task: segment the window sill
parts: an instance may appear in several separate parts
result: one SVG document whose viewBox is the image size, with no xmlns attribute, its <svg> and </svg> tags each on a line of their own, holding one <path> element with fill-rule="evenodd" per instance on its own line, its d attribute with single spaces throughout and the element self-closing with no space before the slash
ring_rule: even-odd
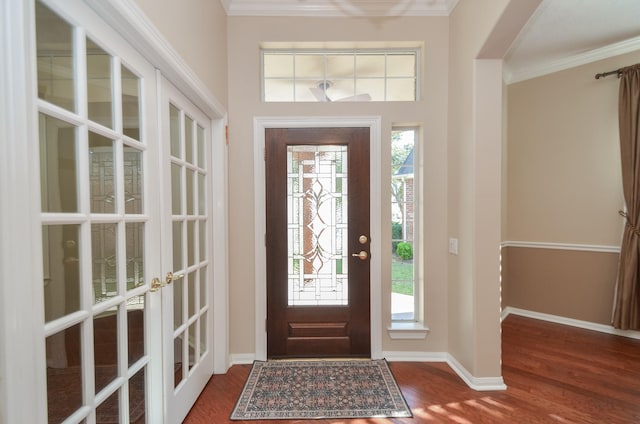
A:
<svg viewBox="0 0 640 424">
<path fill-rule="evenodd" d="M 387 329 L 389 336 L 393 339 L 425 339 L 430 329 L 421 323 L 415 322 L 392 322 L 390 326 Z"/>
</svg>

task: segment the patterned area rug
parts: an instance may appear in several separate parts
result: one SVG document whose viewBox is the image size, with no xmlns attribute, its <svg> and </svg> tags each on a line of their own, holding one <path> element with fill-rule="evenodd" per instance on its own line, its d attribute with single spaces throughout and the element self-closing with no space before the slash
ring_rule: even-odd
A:
<svg viewBox="0 0 640 424">
<path fill-rule="evenodd" d="M 385 360 L 302 361 L 279 361 L 255 362 L 230 418 L 234 420 L 298 419 L 412 417 L 412 414 Z"/>
</svg>

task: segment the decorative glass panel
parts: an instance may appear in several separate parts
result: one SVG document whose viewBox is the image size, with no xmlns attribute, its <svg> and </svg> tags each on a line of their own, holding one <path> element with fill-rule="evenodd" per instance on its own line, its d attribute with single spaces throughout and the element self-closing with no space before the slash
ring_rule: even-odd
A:
<svg viewBox="0 0 640 424">
<path fill-rule="evenodd" d="M 123 128 L 123 133 L 128 136 L 137 140 L 140 140 L 140 114 L 139 91 L 140 81 L 137 75 L 124 66 L 121 66 L 122 98 Z"/>
<path fill-rule="evenodd" d="M 308 146 L 300 145 L 287 147 L 287 170 L 288 254 L 288 302 L 289 306 L 314 305 L 348 305 L 347 196 L 347 146 Z"/>
<path fill-rule="evenodd" d="M 80 225 L 43 225 L 43 260 L 44 282 L 45 321 L 49 322 L 61 317 L 79 310 L 80 302 L 79 231 Z"/>
<path fill-rule="evenodd" d="M 75 102 L 73 46 L 73 28 L 47 7 L 38 1 L 36 5 L 36 36 L 38 80 L 38 97 L 49 102 L 71 111 L 75 111 Z"/>
<path fill-rule="evenodd" d="M 101 124 L 110 128 L 113 126 L 112 101 L 112 83 L 111 56 L 90 39 L 87 38 L 86 44 L 87 84 L 88 117 L 93 121 Z"/>
<path fill-rule="evenodd" d="M 89 131 L 89 152 L 91 213 L 114 213 L 116 210 L 116 185 L 114 167 L 114 144 L 111 139 Z"/>
<path fill-rule="evenodd" d="M 98 303 L 118 295 L 117 252 L 117 224 L 91 224 L 92 234 L 93 275 L 94 303 Z"/>
</svg>

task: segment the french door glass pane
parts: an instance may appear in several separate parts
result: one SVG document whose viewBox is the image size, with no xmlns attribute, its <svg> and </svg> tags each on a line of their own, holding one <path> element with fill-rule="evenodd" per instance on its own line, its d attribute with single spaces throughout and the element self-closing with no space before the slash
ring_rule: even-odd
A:
<svg viewBox="0 0 640 424">
<path fill-rule="evenodd" d="M 191 318 L 195 314 L 196 310 L 196 273 L 189 273 L 188 278 L 188 290 L 187 288 L 188 296 L 188 318 Z"/>
<path fill-rule="evenodd" d="M 145 395 L 146 378 L 145 380 L 146 367 L 144 367 L 134 375 L 129 381 L 129 422 L 134 424 L 145 423 L 146 404 Z"/>
<path fill-rule="evenodd" d="M 180 215 L 182 212 L 181 191 L 182 169 L 179 165 L 173 164 L 171 165 L 172 193 L 172 214 L 176 215 Z"/>
<path fill-rule="evenodd" d="M 198 124 L 197 129 L 197 165 L 202 168 L 206 167 L 205 166 L 205 147 L 204 128 Z"/>
<path fill-rule="evenodd" d="M 115 310 L 109 311 L 94 317 L 94 341 L 93 339 L 94 349 L 95 383 L 95 392 L 98 393 L 114 380 L 118 374 L 118 320 L 117 307 Z"/>
<path fill-rule="evenodd" d="M 179 270 L 183 268 L 183 254 L 182 231 L 182 221 L 174 221 L 173 224 L 173 270 Z"/>
<path fill-rule="evenodd" d="M 80 323 L 71 327 L 54 334 L 46 338 L 47 366 L 47 391 L 48 413 L 48 423 L 57 424 L 62 422 L 83 405 L 82 387 L 83 377 L 83 370 L 81 365 Z"/>
<path fill-rule="evenodd" d="M 92 276 L 94 299 L 95 304 L 104 301 L 117 295 L 118 293 L 118 279 L 117 230 L 117 224 L 91 224 L 92 238 L 93 272 Z"/>
<path fill-rule="evenodd" d="M 288 252 L 288 305 L 293 306 L 348 305 L 347 211 L 347 146 L 287 146 L 287 164 Z"/>
<path fill-rule="evenodd" d="M 36 1 L 36 35 L 38 82 L 38 97 L 51 103 L 71 111 L 75 111 L 75 84 L 73 36 L 73 28 L 41 2 Z"/>
<path fill-rule="evenodd" d="M 170 123 L 170 144 L 171 156 L 178 158 L 182 157 L 181 153 L 180 142 L 181 131 L 180 118 L 180 110 L 174 106 L 175 105 L 170 104 L 170 117 L 169 115 Z"/>
<path fill-rule="evenodd" d="M 205 311 L 200 318 L 200 356 L 204 355 L 206 351 L 207 345 L 206 340 L 207 342 L 207 314 Z M 201 293 L 201 297 L 204 296 L 204 292 L 202 290 Z"/>
<path fill-rule="evenodd" d="M 184 291 L 183 286 L 186 280 L 185 278 L 176 280 L 172 285 L 173 287 L 174 315 L 174 330 L 181 326 L 184 321 L 183 314 L 183 307 Z"/>
<path fill-rule="evenodd" d="M 125 226 L 126 248 L 126 268 L 127 290 L 133 289 L 144 283 L 144 223 L 127 223 Z"/>
<path fill-rule="evenodd" d="M 187 221 L 187 266 L 191 266 L 195 264 L 195 240 L 194 221 Z"/>
<path fill-rule="evenodd" d="M 113 128 L 112 99 L 112 81 L 111 56 L 90 39 L 86 39 L 87 86 L 88 112 L 88 118 L 109 128 Z"/>
<path fill-rule="evenodd" d="M 130 366 L 136 363 L 145 353 L 144 341 L 145 339 L 144 329 L 145 317 L 144 313 L 145 303 L 145 296 L 136 296 L 127 300 L 127 320 L 128 342 L 128 362 Z"/>
<path fill-rule="evenodd" d="M 41 204 L 43 212 L 78 212 L 77 165 L 77 128 L 73 125 L 47 115 L 40 114 L 39 143 L 40 150 Z"/>
<path fill-rule="evenodd" d="M 122 103 L 123 123 L 123 133 L 133 139 L 140 140 L 140 112 L 139 108 L 140 104 L 139 99 L 139 93 L 140 81 L 138 77 L 125 66 L 121 66 Z"/>
<path fill-rule="evenodd" d="M 121 422 L 119 421 L 120 413 L 120 404 L 119 400 L 120 390 L 117 390 L 112 394 L 105 400 L 96 408 L 96 423 Z"/>
<path fill-rule="evenodd" d="M 194 120 L 187 116 L 185 118 L 185 135 L 184 139 L 185 147 L 185 160 L 190 163 L 194 163 L 193 152 L 193 128 Z"/>
<path fill-rule="evenodd" d="M 79 310 L 80 306 L 80 263 L 79 254 L 81 253 L 79 235 L 80 226 L 73 224 L 67 225 L 43 225 L 43 257 L 44 283 L 45 322 L 49 322 Z"/>
<path fill-rule="evenodd" d="M 115 213 L 117 197 L 116 194 L 116 184 L 114 168 L 114 145 L 113 140 L 98 134 L 89 131 L 89 152 L 91 213 Z"/>
<path fill-rule="evenodd" d="M 123 165 L 124 167 L 124 201 L 126 214 L 143 214 L 143 173 L 142 152 L 136 148 L 125 145 L 123 149 L 124 155 Z"/>
</svg>

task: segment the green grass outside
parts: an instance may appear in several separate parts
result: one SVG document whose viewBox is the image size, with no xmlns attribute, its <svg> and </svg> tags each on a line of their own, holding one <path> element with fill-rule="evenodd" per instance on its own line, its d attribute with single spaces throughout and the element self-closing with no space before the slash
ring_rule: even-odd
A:
<svg viewBox="0 0 640 424">
<path fill-rule="evenodd" d="M 392 292 L 402 294 L 413 295 L 413 262 L 409 261 L 405 262 L 394 258 L 392 261 Z"/>
</svg>

